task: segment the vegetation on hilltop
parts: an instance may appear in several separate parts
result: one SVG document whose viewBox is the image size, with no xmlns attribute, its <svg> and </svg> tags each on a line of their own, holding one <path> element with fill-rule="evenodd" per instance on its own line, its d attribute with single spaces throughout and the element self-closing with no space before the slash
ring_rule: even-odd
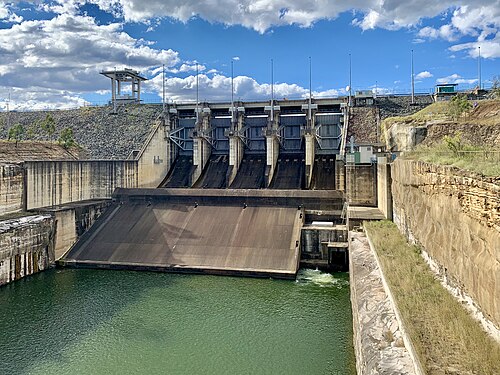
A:
<svg viewBox="0 0 500 375">
<path fill-rule="evenodd" d="M 500 100 L 485 100 L 478 102 L 468 101 L 464 95 L 457 95 L 451 101 L 434 103 L 422 110 L 410 116 L 387 118 L 382 124 L 384 137 L 394 137 L 395 131 L 399 134 L 410 133 L 414 127 L 426 127 L 425 139 L 413 149 L 404 153 L 403 157 L 413 158 L 436 164 L 449 165 L 468 170 L 488 176 L 500 176 Z"/>
<path fill-rule="evenodd" d="M 494 147 L 474 146 L 464 141 L 461 134 L 458 133 L 453 136 L 445 135 L 441 143 L 436 145 L 418 145 L 415 150 L 404 155 L 404 157 L 417 159 L 431 163 L 442 165 L 450 165 L 458 168 L 475 172 L 487 176 L 500 176 L 500 147 Z"/>
<path fill-rule="evenodd" d="M 409 245 L 394 223 L 387 221 L 365 222 L 364 225 L 379 257 L 383 271 L 401 314 L 404 322 L 425 372 L 430 375 L 439 374 L 500 374 L 500 345 L 485 333 L 479 323 L 465 309 L 438 281 L 421 256 L 419 247 Z"/>
</svg>

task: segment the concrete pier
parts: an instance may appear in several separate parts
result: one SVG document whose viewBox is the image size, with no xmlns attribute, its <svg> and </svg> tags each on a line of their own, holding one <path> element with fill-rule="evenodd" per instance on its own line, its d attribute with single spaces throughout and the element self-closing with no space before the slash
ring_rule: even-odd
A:
<svg viewBox="0 0 500 375">
<path fill-rule="evenodd" d="M 193 135 L 193 167 L 191 179 L 192 183 L 194 183 L 198 180 L 202 173 L 206 165 L 210 158 L 212 149 L 210 144 L 204 136 L 208 129 L 210 124 L 209 123 L 210 117 L 206 115 L 203 115 L 197 124 L 195 133 Z"/>
<path fill-rule="evenodd" d="M 265 186 L 269 187 L 273 179 L 279 154 L 279 144 L 276 132 L 273 130 L 267 130 L 265 135 L 266 139 L 266 159 L 265 182 Z"/>
</svg>

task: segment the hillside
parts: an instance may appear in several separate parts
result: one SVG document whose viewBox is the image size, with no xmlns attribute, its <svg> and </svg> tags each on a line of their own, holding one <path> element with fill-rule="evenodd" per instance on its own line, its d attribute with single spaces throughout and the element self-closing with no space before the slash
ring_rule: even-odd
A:
<svg viewBox="0 0 500 375">
<path fill-rule="evenodd" d="M 436 103 L 410 116 L 388 118 L 382 124 L 383 132 L 388 149 L 394 152 L 405 152 L 405 156 L 436 164 L 450 165 L 486 176 L 500 177 L 500 100 L 487 100 L 474 103 L 472 109 L 458 120 L 454 121 L 448 115 L 448 102 Z"/>
<path fill-rule="evenodd" d="M 453 121 L 448 114 L 448 102 L 441 102 L 435 103 L 411 115 L 387 118 L 382 123 L 382 133 L 388 149 L 395 151 L 410 151 L 418 144 L 431 145 L 440 144 L 445 136 L 454 136 L 460 132 L 462 141 L 472 145 L 494 147 L 500 145 L 500 100 L 485 100 L 476 103 L 468 114 L 457 121 Z"/>
<path fill-rule="evenodd" d="M 24 112 L 13 112 L 9 113 L 11 125 L 20 124 L 31 134 L 30 140 L 40 141 L 56 140 L 61 130 L 69 126 L 73 131 L 75 140 L 87 153 L 91 159 L 125 159 L 132 150 L 140 149 L 161 110 L 161 105 L 130 105 L 120 110 L 118 114 L 111 114 L 111 107 L 84 107 L 72 110 Z M 50 139 L 39 126 L 49 113 L 55 121 L 56 131 Z M 7 113 L 3 112 L 0 115 L 0 139 L 7 139 L 8 132 L 7 119 Z M 25 133 L 24 139 L 28 138 Z"/>
</svg>

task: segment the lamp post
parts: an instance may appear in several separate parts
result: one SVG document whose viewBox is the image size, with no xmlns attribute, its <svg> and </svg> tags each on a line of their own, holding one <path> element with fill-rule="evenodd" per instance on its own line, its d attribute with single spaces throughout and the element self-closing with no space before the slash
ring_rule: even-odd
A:
<svg viewBox="0 0 500 375">
<path fill-rule="evenodd" d="M 480 91 L 481 89 L 481 48 L 482 47 L 478 46 L 478 87 Z"/>
<path fill-rule="evenodd" d="M 198 63 L 196 63 L 196 104 L 195 108 L 196 112 L 196 123 L 198 123 L 199 117 L 199 106 L 198 108 L 199 102 L 199 70 Z"/>
<path fill-rule="evenodd" d="M 275 123 L 274 122 L 274 66 L 273 59 L 271 59 L 271 124 Z"/>
<path fill-rule="evenodd" d="M 413 52 L 413 48 L 411 51 L 411 84 L 412 88 L 411 97 L 411 104 L 415 104 L 415 100 L 414 83 L 414 71 Z"/>
<path fill-rule="evenodd" d="M 348 105 L 351 106 L 352 104 L 351 100 L 352 96 L 352 64 L 351 55 L 349 52 L 349 100 Z"/>
</svg>

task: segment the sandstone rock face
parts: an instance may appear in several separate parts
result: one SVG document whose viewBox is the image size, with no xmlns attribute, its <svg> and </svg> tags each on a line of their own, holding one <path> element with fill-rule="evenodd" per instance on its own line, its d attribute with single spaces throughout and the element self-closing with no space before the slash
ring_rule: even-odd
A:
<svg viewBox="0 0 500 375">
<path fill-rule="evenodd" d="M 397 159 L 392 166 L 393 220 L 410 241 L 418 243 L 439 267 L 438 271 L 449 286 L 472 298 L 484 315 L 496 328 L 500 328 L 500 177 L 487 178 L 447 166 L 439 166 L 419 161 Z"/>
</svg>

